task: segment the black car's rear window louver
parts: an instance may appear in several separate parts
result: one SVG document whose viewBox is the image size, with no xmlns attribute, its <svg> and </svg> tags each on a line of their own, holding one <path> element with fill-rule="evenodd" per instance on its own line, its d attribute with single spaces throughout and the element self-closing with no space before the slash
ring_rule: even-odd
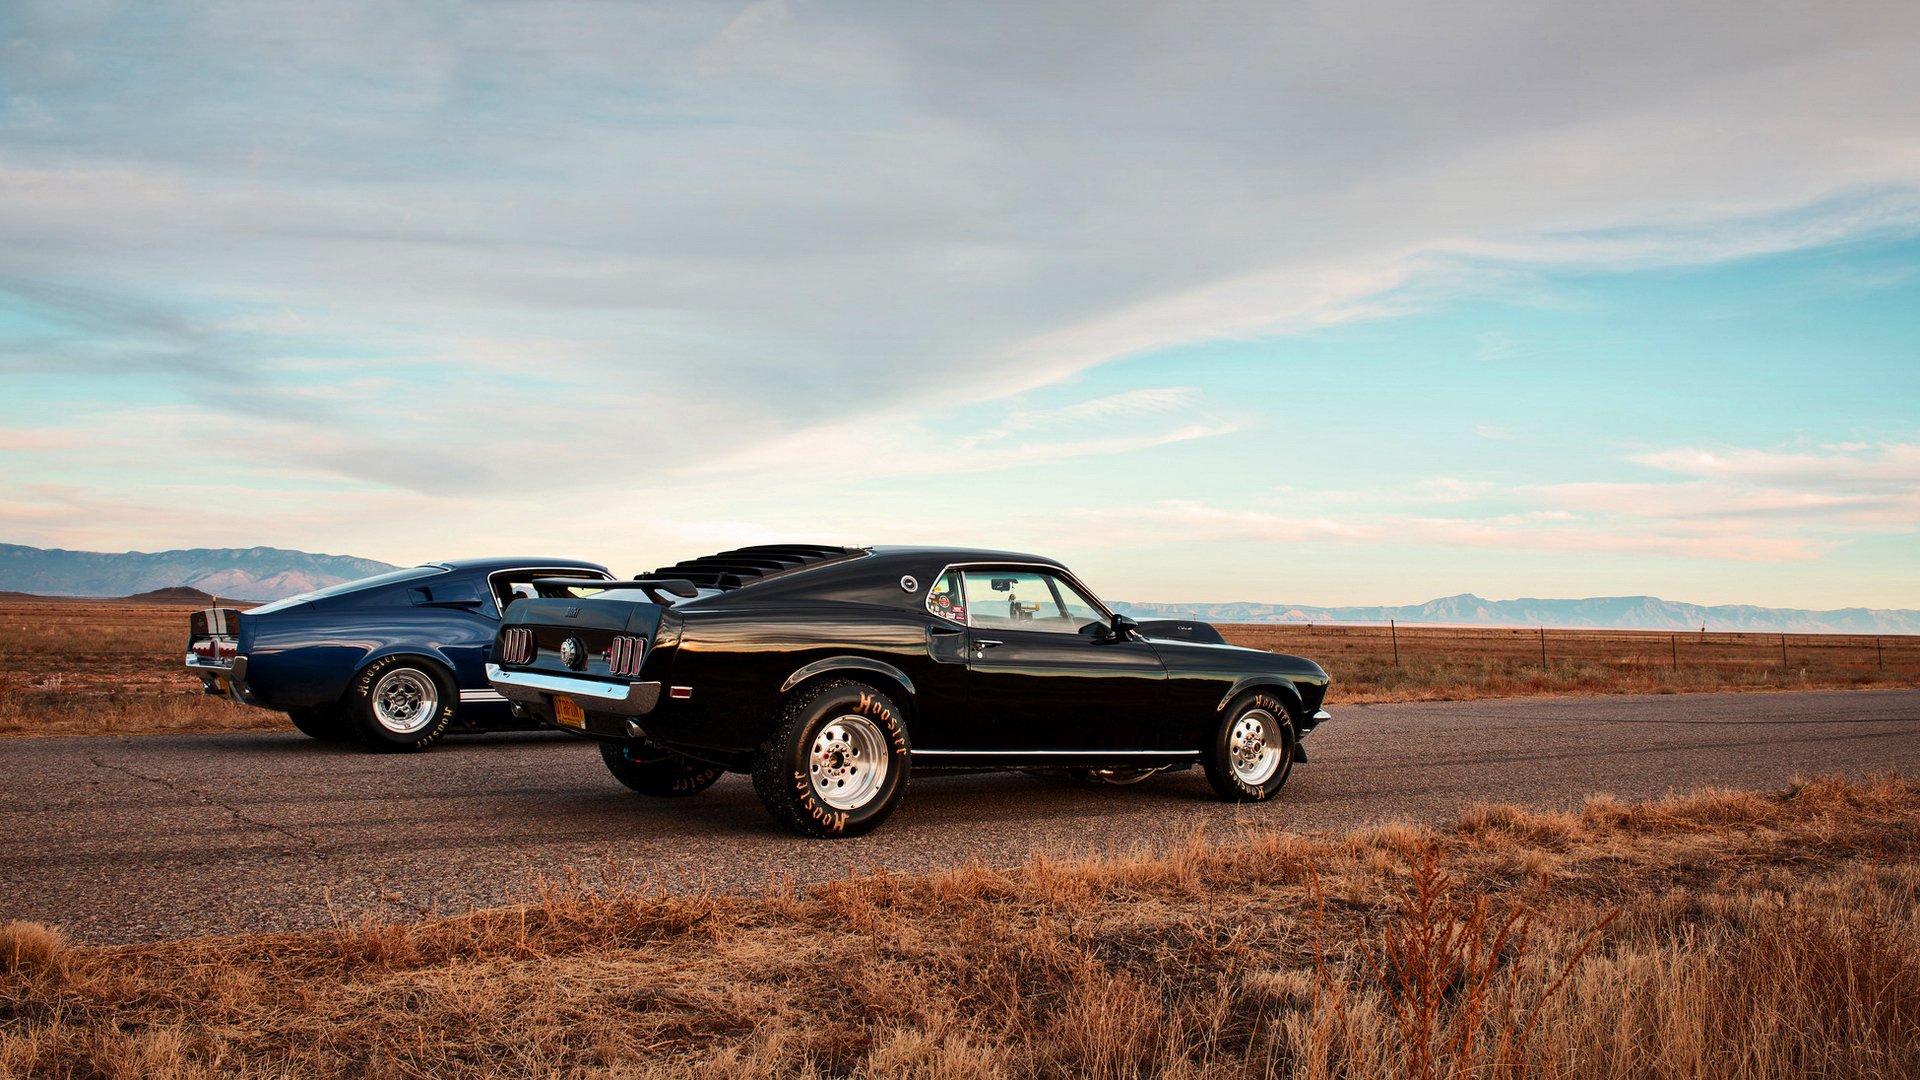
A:
<svg viewBox="0 0 1920 1080">
<path fill-rule="evenodd" d="M 774 576 L 824 563 L 851 558 L 864 553 L 865 549 L 816 545 L 761 545 L 730 550 L 685 561 L 641 575 L 636 579 L 684 579 L 702 587 L 732 590 Z"/>
</svg>

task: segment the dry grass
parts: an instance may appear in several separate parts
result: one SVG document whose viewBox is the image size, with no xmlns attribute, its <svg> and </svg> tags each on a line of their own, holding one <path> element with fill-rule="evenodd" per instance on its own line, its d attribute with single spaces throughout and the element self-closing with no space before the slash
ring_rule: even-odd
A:
<svg viewBox="0 0 1920 1080">
<path fill-rule="evenodd" d="M 285 716 L 206 697 L 197 679 L 183 671 L 189 606 L 118 601 L 0 598 L 0 735 L 128 734 L 288 729 Z"/>
<path fill-rule="evenodd" d="M 1920 785 L 1889 776 L 1865 783 L 1817 780 L 1782 793 L 1715 792 L 1633 806 L 1602 796 L 1571 814 L 1479 806 L 1447 831 L 1393 824 L 1338 838 L 1263 832 L 1189 843 L 1167 854 L 963 869 L 924 878 L 875 873 L 800 891 L 776 883 L 755 896 L 670 895 L 609 873 L 552 883 L 537 904 L 410 923 L 360 922 L 311 933 L 114 947 L 77 947 L 38 927 L 0 928 L 0 1076 L 535 1076 L 1192 1077 L 1890 1078 L 1920 1076 Z"/>
<path fill-rule="evenodd" d="M 1678 671 L 1672 666 L 1673 635 L 1627 632 L 1549 631 L 1549 665 L 1540 666 L 1538 634 L 1531 630 L 1400 628 L 1401 664 L 1395 665 L 1386 628 L 1232 625 L 1221 628 L 1235 644 L 1314 657 L 1333 674 L 1335 703 L 1570 694 L 1920 686 L 1920 637 L 1871 638 L 1787 635 L 1789 664 L 1780 664 L 1779 635 L 1678 635 Z M 181 666 L 189 607 L 166 604 L 0 597 L 0 736 L 287 730 L 289 722 L 278 714 L 208 698 Z"/>
<path fill-rule="evenodd" d="M 1508 628 L 1398 627 L 1398 663 L 1393 634 L 1386 626 L 1222 625 L 1223 635 L 1234 644 L 1309 657 L 1322 664 L 1334 678 L 1336 700 L 1346 702 L 1444 700 L 1565 694 L 1710 692 L 1920 686 L 1920 637 L 1786 634 L 1781 634 L 1573 630 L 1546 630 L 1546 661 L 1543 665 L 1540 630 Z"/>
</svg>

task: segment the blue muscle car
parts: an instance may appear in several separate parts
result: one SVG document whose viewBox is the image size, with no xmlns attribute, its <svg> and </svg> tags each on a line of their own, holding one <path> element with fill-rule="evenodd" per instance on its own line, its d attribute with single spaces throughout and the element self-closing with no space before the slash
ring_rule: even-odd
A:
<svg viewBox="0 0 1920 1080">
<path fill-rule="evenodd" d="M 486 657 L 508 605 L 536 594 L 532 581 L 553 578 L 612 579 L 606 567 L 571 559 L 497 558 L 431 563 L 326 588 L 247 610 L 219 607 L 192 613 L 185 664 L 209 692 L 242 704 L 285 712 L 300 731 L 325 741 L 355 738 L 378 750 L 424 750 L 456 723 L 464 728 L 524 726 L 486 679 Z"/>
</svg>

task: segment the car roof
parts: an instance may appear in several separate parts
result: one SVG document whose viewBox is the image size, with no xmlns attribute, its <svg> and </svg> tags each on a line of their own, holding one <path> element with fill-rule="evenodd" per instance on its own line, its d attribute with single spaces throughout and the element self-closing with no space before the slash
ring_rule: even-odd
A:
<svg viewBox="0 0 1920 1080">
<path fill-rule="evenodd" d="M 705 607 L 792 600 L 836 600 L 899 605 L 902 592 L 916 592 L 947 567 L 958 564 L 1020 564 L 1066 570 L 1058 560 L 1030 554 L 984 548 L 917 545 L 886 545 L 866 547 L 788 544 L 741 548 L 691 559 L 639 576 L 642 580 L 682 580 L 716 592 L 683 605 Z"/>
</svg>

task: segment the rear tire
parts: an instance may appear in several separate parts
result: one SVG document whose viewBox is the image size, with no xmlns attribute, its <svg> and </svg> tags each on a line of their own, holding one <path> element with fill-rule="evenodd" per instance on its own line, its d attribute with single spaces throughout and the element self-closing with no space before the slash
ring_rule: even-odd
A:
<svg viewBox="0 0 1920 1080">
<path fill-rule="evenodd" d="M 785 703 L 773 733 L 756 755 L 753 775 L 755 791 L 772 818 L 799 834 L 817 838 L 857 837 L 881 825 L 896 807 L 909 779 L 910 744 L 898 705 L 887 695 L 866 684 L 834 679 L 806 688 Z"/>
<path fill-rule="evenodd" d="M 347 695 L 348 711 L 360 740 L 369 747 L 384 752 L 419 751 L 429 747 L 443 735 L 453 718 L 457 700 L 451 678 L 430 661 L 398 656 L 385 658 L 368 666 L 354 680 Z"/>
<path fill-rule="evenodd" d="M 685 797 L 699 794 L 719 780 L 726 770 L 720 767 L 696 761 L 657 747 L 641 744 L 619 744 L 603 742 L 599 746 L 602 758 L 612 776 L 627 787 L 641 794 L 656 797 Z"/>
<path fill-rule="evenodd" d="M 331 742 L 343 741 L 352 737 L 352 727 L 338 705 L 313 708 L 287 710 L 287 715 L 296 729 L 315 740 Z"/>
<path fill-rule="evenodd" d="M 1288 780 L 1296 755 L 1297 737 L 1293 722 L 1283 702 L 1272 693 L 1256 690 L 1239 697 L 1227 709 L 1208 746 L 1203 748 L 1202 761 L 1208 780 L 1221 799 L 1233 802 L 1263 801 L 1278 793 Z"/>
</svg>

